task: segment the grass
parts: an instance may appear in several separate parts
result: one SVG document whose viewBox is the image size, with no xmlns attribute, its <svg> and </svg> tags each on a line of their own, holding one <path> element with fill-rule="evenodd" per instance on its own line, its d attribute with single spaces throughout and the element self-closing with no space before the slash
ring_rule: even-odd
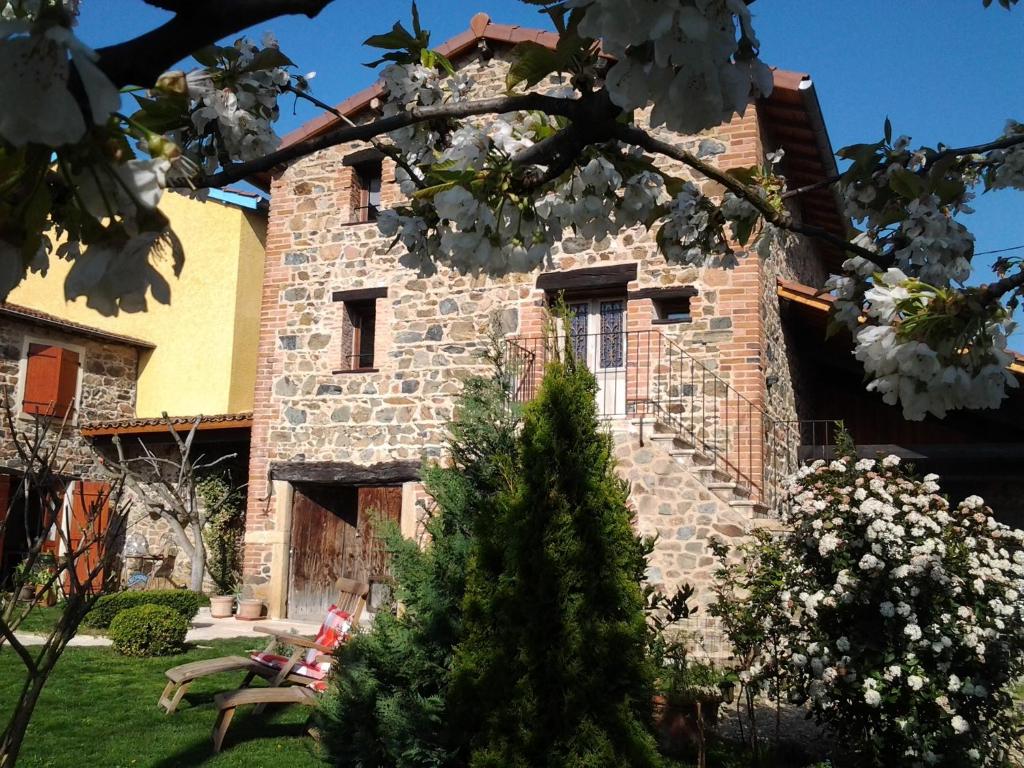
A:
<svg viewBox="0 0 1024 768">
<path fill-rule="evenodd" d="M 33 608 L 25 619 L 18 627 L 18 632 L 46 635 L 52 630 L 61 616 L 63 609 L 60 605 L 49 607 L 38 605 Z"/>
<path fill-rule="evenodd" d="M 128 659 L 107 648 L 68 647 L 47 684 L 33 718 L 19 762 L 19 768 L 54 768 L 70 765 L 104 766 L 110 768 L 175 768 L 182 766 L 269 768 L 310 768 L 321 765 L 316 744 L 303 729 L 310 710 L 302 707 L 285 707 L 255 715 L 250 708 L 239 710 L 226 737 L 224 753 L 212 755 L 210 735 L 217 712 L 212 707 L 214 693 L 236 687 L 242 677 L 240 673 L 219 675 L 194 682 L 175 715 L 167 716 L 155 705 L 165 682 L 162 671 L 174 665 L 217 656 L 243 653 L 253 648 L 252 639 L 216 641 L 177 656 L 149 659 Z M 4 724 L 22 683 L 22 669 L 8 648 L 0 651 L 0 716 Z"/>
</svg>

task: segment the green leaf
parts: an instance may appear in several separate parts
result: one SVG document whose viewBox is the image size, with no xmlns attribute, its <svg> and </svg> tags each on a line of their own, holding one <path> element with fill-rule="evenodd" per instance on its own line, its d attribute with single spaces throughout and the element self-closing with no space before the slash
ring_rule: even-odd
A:
<svg viewBox="0 0 1024 768">
<path fill-rule="evenodd" d="M 914 173 L 904 168 L 894 168 L 889 177 L 890 178 L 889 185 L 891 189 L 899 194 L 903 197 L 911 200 L 919 198 L 927 190 L 924 181 Z"/>
<path fill-rule="evenodd" d="M 218 65 L 220 58 L 220 54 L 221 50 L 219 46 L 214 45 L 210 45 L 200 49 L 192 54 L 193 58 L 200 64 L 207 67 L 214 67 Z"/>
<path fill-rule="evenodd" d="M 528 40 L 517 45 L 512 52 L 513 60 L 506 77 L 506 90 L 511 90 L 521 83 L 525 83 L 527 88 L 531 88 L 551 74 L 562 70 L 564 60 L 558 51 Z"/>
<path fill-rule="evenodd" d="M 892 138 L 892 127 L 890 119 L 887 117 L 884 123 L 884 135 L 886 143 L 891 144 Z"/>
<path fill-rule="evenodd" d="M 371 36 L 365 40 L 363 44 L 372 47 L 390 50 L 414 50 L 420 47 L 418 39 L 411 34 L 400 22 L 396 22 L 389 33 Z"/>
<path fill-rule="evenodd" d="M 757 217 L 738 219 L 732 222 L 731 227 L 734 237 L 740 245 L 745 246 L 749 239 L 755 225 L 757 221 Z"/>
<path fill-rule="evenodd" d="M 250 64 L 244 69 L 247 71 L 256 71 L 281 67 L 287 67 L 294 66 L 294 62 L 291 60 L 277 48 L 264 48 L 257 53 Z"/>
</svg>

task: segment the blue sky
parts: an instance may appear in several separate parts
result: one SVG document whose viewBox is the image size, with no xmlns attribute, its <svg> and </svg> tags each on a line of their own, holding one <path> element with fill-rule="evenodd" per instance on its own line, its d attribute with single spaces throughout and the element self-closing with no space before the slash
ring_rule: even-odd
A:
<svg viewBox="0 0 1024 768">
<path fill-rule="evenodd" d="M 891 118 L 895 134 L 908 134 L 918 143 L 972 144 L 997 136 L 1009 116 L 1024 121 L 1024 6 L 1008 13 L 997 5 L 983 10 L 981 0 L 759 0 L 752 6 L 766 64 L 812 74 L 834 147 L 880 138 L 885 117 Z M 272 30 L 303 73 L 315 69 L 314 94 L 334 104 L 372 82 L 375 75 L 360 64 L 376 57 L 360 44 L 363 39 L 409 17 L 408 0 L 378 0 L 371 4 L 337 0 L 313 21 L 300 17 L 282 18 L 252 31 Z M 535 26 L 549 26 L 536 9 L 514 0 L 420 0 L 421 15 L 436 44 L 466 29 L 473 14 L 485 10 L 495 21 Z M 83 4 L 78 36 L 94 47 L 117 42 L 153 28 L 169 15 L 146 5 L 140 0 L 86 0 Z M 1002 192 L 979 196 L 968 224 L 977 236 L 977 252 L 1024 245 L 1024 192 Z M 294 115 L 289 107 L 283 109 L 278 133 L 284 134 L 317 113 L 302 103 Z M 982 281 L 990 275 L 982 266 L 995 257 L 981 257 L 977 260 Z M 1015 347 L 1024 344 L 1024 333 L 1020 333 Z"/>
</svg>

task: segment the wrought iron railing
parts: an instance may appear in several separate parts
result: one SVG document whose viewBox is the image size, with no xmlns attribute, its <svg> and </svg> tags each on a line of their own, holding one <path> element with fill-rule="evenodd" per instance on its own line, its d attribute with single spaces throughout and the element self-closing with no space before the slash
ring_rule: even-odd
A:
<svg viewBox="0 0 1024 768">
<path fill-rule="evenodd" d="M 772 512 L 781 498 L 783 480 L 799 466 L 802 423 L 772 418 L 760 403 L 742 394 L 736 387 L 656 329 L 602 334 L 573 334 L 568 341 L 544 337 L 519 337 L 506 341 L 505 362 L 512 401 L 526 403 L 536 396 L 546 364 L 569 349 L 593 371 L 598 385 L 597 403 L 601 417 L 639 419 L 642 439 L 644 428 L 668 430 L 694 451 L 694 461 L 734 483 L 739 494 Z"/>
</svg>

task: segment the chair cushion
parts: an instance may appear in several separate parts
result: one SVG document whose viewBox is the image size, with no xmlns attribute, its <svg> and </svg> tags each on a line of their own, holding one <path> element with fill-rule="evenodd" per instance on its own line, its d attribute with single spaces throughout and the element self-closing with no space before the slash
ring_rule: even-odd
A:
<svg viewBox="0 0 1024 768">
<path fill-rule="evenodd" d="M 328 609 L 327 614 L 315 638 L 315 642 L 319 645 L 333 650 L 348 639 L 351 626 L 351 619 L 349 614 L 333 605 Z M 309 649 L 306 653 L 303 661 L 295 664 L 290 673 L 312 678 L 315 682 L 323 680 L 330 668 L 330 662 L 316 662 L 321 652 L 315 649 Z M 251 654 L 250 659 L 266 666 L 279 670 L 288 662 L 288 657 L 272 653 L 260 652 Z"/>
</svg>

